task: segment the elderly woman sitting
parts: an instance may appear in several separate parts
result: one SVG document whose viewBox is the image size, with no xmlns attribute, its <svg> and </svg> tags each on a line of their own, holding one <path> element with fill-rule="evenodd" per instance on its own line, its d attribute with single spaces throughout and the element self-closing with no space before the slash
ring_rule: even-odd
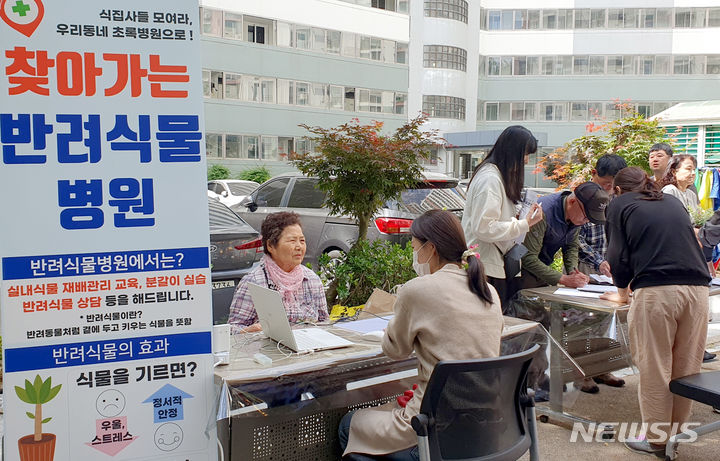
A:
<svg viewBox="0 0 720 461">
<path fill-rule="evenodd" d="M 279 212 L 267 216 L 261 226 L 262 240 L 265 254 L 259 266 L 244 277 L 238 285 L 231 303 L 229 321 L 235 330 L 247 331 L 259 331 L 258 317 L 248 289 L 248 283 L 254 283 L 280 292 L 288 318 L 291 323 L 324 321 L 328 318 L 327 304 L 323 287 L 319 277 L 311 270 L 301 264 L 306 252 L 306 244 L 298 214 L 291 212 Z"/>
</svg>

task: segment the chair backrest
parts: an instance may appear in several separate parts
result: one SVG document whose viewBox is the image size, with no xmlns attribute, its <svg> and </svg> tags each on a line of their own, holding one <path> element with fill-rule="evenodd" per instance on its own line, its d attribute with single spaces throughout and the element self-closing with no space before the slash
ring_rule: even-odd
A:
<svg viewBox="0 0 720 461">
<path fill-rule="evenodd" d="M 213 325 L 228 323 L 230 305 L 232 301 L 235 289 L 235 287 L 224 287 L 211 290 L 212 292 Z"/>
<path fill-rule="evenodd" d="M 520 353 L 493 358 L 472 360 L 442 361 L 436 364 L 425 391 L 420 411 L 429 419 L 428 440 L 432 461 L 453 459 L 494 460 L 516 460 L 530 448 L 530 438 L 527 428 L 525 405 L 527 371 L 539 346 L 535 345 L 530 349 Z"/>
</svg>

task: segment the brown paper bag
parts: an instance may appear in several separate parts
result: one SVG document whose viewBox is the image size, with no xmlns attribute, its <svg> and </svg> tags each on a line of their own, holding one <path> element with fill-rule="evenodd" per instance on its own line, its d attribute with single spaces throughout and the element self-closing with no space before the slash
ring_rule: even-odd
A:
<svg viewBox="0 0 720 461">
<path fill-rule="evenodd" d="M 364 308 L 361 312 L 358 318 L 363 319 L 373 317 L 377 315 L 385 315 L 393 313 L 393 306 L 397 297 L 394 295 L 379 289 L 374 289 L 371 295 L 366 302 Z"/>
</svg>

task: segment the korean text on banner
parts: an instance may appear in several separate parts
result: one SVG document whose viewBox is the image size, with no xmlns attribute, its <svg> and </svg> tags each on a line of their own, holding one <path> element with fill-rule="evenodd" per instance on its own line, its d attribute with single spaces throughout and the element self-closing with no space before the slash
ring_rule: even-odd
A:
<svg viewBox="0 0 720 461">
<path fill-rule="evenodd" d="M 0 199 L 5 218 L 0 229 L 1 284 L 0 313 L 2 324 L 6 461 L 151 460 L 211 461 L 217 458 L 215 436 L 207 431 L 213 408 L 208 212 L 206 195 L 200 48 L 196 1 L 150 2 L 135 0 L 74 1 L 0 0 Z"/>
</svg>

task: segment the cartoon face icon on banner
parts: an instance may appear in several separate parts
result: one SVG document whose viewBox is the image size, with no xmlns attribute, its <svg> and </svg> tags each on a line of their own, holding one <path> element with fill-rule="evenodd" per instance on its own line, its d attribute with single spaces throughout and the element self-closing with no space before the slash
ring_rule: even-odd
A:
<svg viewBox="0 0 720 461">
<path fill-rule="evenodd" d="M 183 440 L 184 435 L 182 429 L 176 423 L 166 423 L 159 426 L 156 431 L 154 437 L 154 442 L 159 449 L 163 451 L 172 451 L 179 447 Z"/>
<path fill-rule="evenodd" d="M 15 30 L 28 37 L 32 35 L 42 21 L 44 14 L 44 6 L 41 0 L 0 0 L 0 18 L 8 25 Z"/>
<path fill-rule="evenodd" d="M 119 415 L 124 409 L 126 404 L 126 400 L 123 394 L 117 390 L 113 389 L 109 389 L 102 392 L 98 397 L 96 401 L 96 409 L 101 416 L 108 417 L 113 417 Z"/>
</svg>

